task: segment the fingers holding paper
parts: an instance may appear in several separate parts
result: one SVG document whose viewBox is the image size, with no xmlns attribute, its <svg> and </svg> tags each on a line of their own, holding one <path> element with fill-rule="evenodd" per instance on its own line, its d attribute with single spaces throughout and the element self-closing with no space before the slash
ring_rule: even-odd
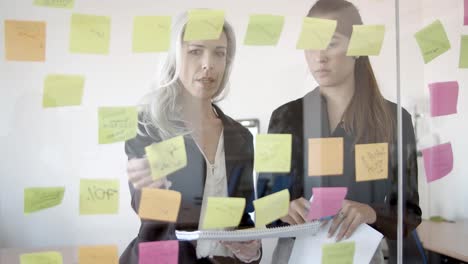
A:
<svg viewBox="0 0 468 264">
<path fill-rule="evenodd" d="M 307 216 L 310 205 L 309 201 L 308 201 L 302 197 L 297 199 L 290 202 L 288 213 L 286 216 L 281 218 L 281 221 L 285 222 L 291 225 L 298 224 L 302 224 L 306 222 L 307 222 Z"/>
<path fill-rule="evenodd" d="M 376 220 L 376 213 L 373 208 L 366 204 L 348 200 L 344 200 L 343 205 L 341 209 L 338 214 L 334 217 L 328 233 L 329 237 L 333 236 L 336 232 L 339 228 L 339 230 L 336 236 L 336 241 L 340 241 L 344 238 L 346 239 L 350 237 L 359 226 L 364 223 L 369 224 L 373 224 Z"/>
</svg>

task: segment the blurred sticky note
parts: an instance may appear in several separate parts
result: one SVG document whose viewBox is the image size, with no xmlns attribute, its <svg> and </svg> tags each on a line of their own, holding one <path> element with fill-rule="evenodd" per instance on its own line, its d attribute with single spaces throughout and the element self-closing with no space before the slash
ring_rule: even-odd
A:
<svg viewBox="0 0 468 264">
<path fill-rule="evenodd" d="M 291 168 L 292 142 L 292 134 L 260 134 L 256 136 L 255 146 L 255 150 L 254 167 L 256 172 L 289 172 Z"/>
<path fill-rule="evenodd" d="M 250 15 L 249 23 L 244 41 L 244 45 L 256 45 L 260 46 L 275 45 L 278 43 L 283 27 L 284 23 L 284 16 L 273 15 L 263 14 Z"/>
<path fill-rule="evenodd" d="M 48 7 L 59 8 L 63 8 L 72 9 L 74 6 L 74 0 L 34 0 L 34 5 Z"/>
<path fill-rule="evenodd" d="M 85 80 L 84 76 L 74 75 L 67 75 L 53 74 L 47 76 L 44 81 L 43 106 L 45 108 L 52 107 L 69 106 L 73 106 L 80 105 L 82 101 L 83 92 Z"/>
<path fill-rule="evenodd" d="M 157 180 L 185 167 L 187 164 L 187 156 L 186 152 L 185 143 L 183 136 L 179 136 L 157 143 L 155 143 L 145 148 L 146 154 L 148 159 L 150 163 L 151 173 L 154 180 Z"/>
<path fill-rule="evenodd" d="M 385 25 L 353 25 L 353 30 L 351 38 L 349 43 L 347 52 L 347 56 L 375 56 L 379 55 L 381 50 L 384 39 L 385 33 Z"/>
<path fill-rule="evenodd" d="M 139 244 L 139 264 L 152 264 L 156 263 L 173 264 L 178 264 L 179 246 L 179 242 L 176 240 L 166 240 L 168 241 L 144 242 Z"/>
<path fill-rule="evenodd" d="M 355 161 L 356 177 L 356 181 L 366 181 L 384 179 L 388 178 L 388 143 L 375 143 L 371 144 L 355 144 Z"/>
<path fill-rule="evenodd" d="M 99 144 L 105 144 L 128 140 L 135 137 L 137 133 L 137 123 L 138 115 L 136 107 L 100 107 L 98 111 L 99 129 L 98 133 L 99 135 Z"/>
<path fill-rule="evenodd" d="M 5 31 L 5 56 L 6 60 L 17 61 L 45 61 L 46 36 L 46 23 L 38 21 L 28 21 L 6 20 L 4 21 Z"/>
<path fill-rule="evenodd" d="M 298 49 L 302 49 L 323 50 L 327 48 L 332 38 L 337 26 L 337 21 L 333 20 L 317 18 L 305 17 L 303 21 L 302 29 L 296 47 Z"/>
<path fill-rule="evenodd" d="M 424 62 L 427 63 L 449 50 L 451 46 L 449 41 L 445 30 L 440 20 L 436 20 L 436 21 L 414 34 L 420 49 L 423 56 Z"/>
<path fill-rule="evenodd" d="M 464 25 L 468 25 L 468 0 L 464 0 Z"/>
<path fill-rule="evenodd" d="M 351 242 L 343 242 L 327 244 L 322 245 L 322 264 L 353 264 L 354 257 L 355 251 L 355 242 L 353 241 Z"/>
<path fill-rule="evenodd" d="M 308 216 L 307 215 L 308 220 L 316 220 L 325 217 L 332 216 L 338 213 L 342 206 L 343 200 L 345 199 L 347 192 L 347 187 L 323 187 L 321 188 L 312 188 L 313 199 L 310 205 Z"/>
<path fill-rule="evenodd" d="M 170 190 L 151 188 L 143 188 L 138 212 L 139 216 L 143 219 L 157 220 L 169 222 L 176 222 L 178 215 L 181 203 L 181 193 L 176 191 Z"/>
<path fill-rule="evenodd" d="M 110 246 L 79 246 L 78 259 L 79 259 L 78 264 L 118 264 L 119 260 L 118 254 L 118 250 L 117 246 L 108 245 Z"/>
<path fill-rule="evenodd" d="M 81 179 L 80 184 L 80 215 L 105 214 L 117 214 L 119 206 L 119 194 L 120 196 L 119 187 L 120 181 L 117 179 Z"/>
<path fill-rule="evenodd" d="M 283 190 L 261 198 L 254 201 L 253 202 L 255 210 L 255 225 L 257 228 L 261 228 L 270 223 L 278 219 L 287 215 L 288 213 L 290 199 L 290 195 L 288 189 Z"/>
<path fill-rule="evenodd" d="M 468 68 L 468 35 L 463 35 L 461 36 L 460 53 L 459 64 L 459 68 Z"/>
<path fill-rule="evenodd" d="M 49 208 L 59 205 L 62 201 L 64 196 L 65 188 L 63 187 L 37 187 L 33 188 L 24 188 L 24 213 L 27 214 Z"/>
<path fill-rule="evenodd" d="M 308 175 L 311 176 L 340 175 L 343 173 L 343 138 L 310 138 L 308 142 L 309 151 L 308 160 Z"/>
<path fill-rule="evenodd" d="M 459 86 L 457 81 L 452 81 L 448 82 L 441 82 L 429 84 L 430 94 L 430 109 L 432 117 L 448 115 L 457 113 L 457 106 L 458 100 Z"/>
<path fill-rule="evenodd" d="M 63 260 L 62 256 L 59 252 L 53 251 L 46 251 L 44 252 L 38 252 L 25 254 L 21 254 L 20 257 L 20 264 L 62 264 Z"/>
<path fill-rule="evenodd" d="M 158 52 L 167 51 L 170 45 L 171 25 L 171 16 L 139 16 L 134 18 L 133 33 L 133 52 Z"/>
<path fill-rule="evenodd" d="M 208 197 L 204 214 L 202 225 L 202 229 L 213 229 L 220 228 L 237 227 L 241 220 L 244 212 L 245 206 L 245 198 L 229 197 Z"/>
<path fill-rule="evenodd" d="M 210 40 L 219 39 L 224 25 L 224 18 L 225 14 L 223 10 L 198 9 L 188 10 L 188 21 L 185 30 L 184 37 L 184 41 L 205 40 Z"/>
<path fill-rule="evenodd" d="M 452 171 L 453 167 L 453 154 L 452 150 L 451 143 L 443 144 L 421 150 L 423 155 L 424 165 L 426 175 L 426 179 L 428 183 L 435 181 L 448 175 Z"/>
<path fill-rule="evenodd" d="M 111 17 L 81 14 L 72 14 L 71 21 L 70 44 L 70 52 L 75 53 L 105 54 L 108 54 L 109 50 L 111 21 Z"/>
</svg>

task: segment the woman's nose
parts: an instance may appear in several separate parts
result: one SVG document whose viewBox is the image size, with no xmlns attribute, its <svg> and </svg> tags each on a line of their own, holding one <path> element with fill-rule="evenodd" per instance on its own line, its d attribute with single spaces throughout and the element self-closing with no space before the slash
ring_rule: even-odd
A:
<svg viewBox="0 0 468 264">
<path fill-rule="evenodd" d="M 205 70 L 212 70 L 213 68 L 213 60 L 210 55 L 205 55 L 207 56 L 204 56 L 202 63 L 202 69 Z"/>
</svg>

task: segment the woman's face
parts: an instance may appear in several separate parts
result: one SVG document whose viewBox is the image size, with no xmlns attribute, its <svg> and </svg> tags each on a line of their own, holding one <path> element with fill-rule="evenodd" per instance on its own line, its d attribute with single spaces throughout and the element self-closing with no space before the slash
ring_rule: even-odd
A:
<svg viewBox="0 0 468 264">
<path fill-rule="evenodd" d="M 225 33 L 223 32 L 218 40 L 213 40 L 189 41 L 183 43 L 182 47 L 181 66 L 181 70 L 179 78 L 184 86 L 186 91 L 195 98 L 202 99 L 211 99 L 217 92 L 224 75 L 226 66 L 227 50 L 227 38 Z"/>
</svg>

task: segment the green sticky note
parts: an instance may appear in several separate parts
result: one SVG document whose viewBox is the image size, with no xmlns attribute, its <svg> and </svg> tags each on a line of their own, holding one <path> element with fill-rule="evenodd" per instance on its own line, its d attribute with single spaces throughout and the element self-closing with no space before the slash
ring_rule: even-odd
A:
<svg viewBox="0 0 468 264">
<path fill-rule="evenodd" d="M 110 35 L 110 17 L 90 15 L 80 14 L 72 14 L 71 22 L 70 43 L 70 52 L 75 53 L 107 54 L 109 53 Z"/>
<path fill-rule="evenodd" d="M 255 148 L 255 152 L 254 167 L 256 172 L 289 172 L 291 167 L 292 141 L 292 136 L 289 134 L 260 134 L 256 136 Z"/>
<path fill-rule="evenodd" d="M 136 137 L 137 131 L 138 113 L 136 107 L 100 107 L 98 111 L 99 129 L 99 144 L 106 144 L 123 141 Z"/>
<path fill-rule="evenodd" d="M 322 264 L 353 264 L 355 251 L 355 241 L 351 242 L 342 242 L 338 243 L 326 244 L 322 246 Z"/>
<path fill-rule="evenodd" d="M 384 38 L 385 32 L 385 25 L 353 25 L 353 30 L 351 38 L 349 43 L 347 52 L 347 56 L 375 56 L 379 55 L 381 50 Z"/>
<path fill-rule="evenodd" d="M 59 252 L 53 251 L 45 251 L 43 252 L 38 252 L 25 254 L 21 254 L 20 257 L 20 264 L 62 264 L 63 260 L 62 256 Z"/>
<path fill-rule="evenodd" d="M 195 9 L 188 12 L 188 21 L 185 30 L 184 41 L 203 40 L 210 40 L 219 39 L 224 25 L 224 10 L 213 10 Z"/>
<path fill-rule="evenodd" d="M 424 59 L 424 62 L 427 63 L 449 50 L 451 46 L 444 28 L 440 20 L 436 20 L 436 21 L 426 27 L 415 34 L 415 37 L 420 49 Z"/>
<path fill-rule="evenodd" d="M 59 8 L 63 8 L 72 9 L 74 6 L 74 0 L 34 0 L 34 5 L 48 7 Z"/>
<path fill-rule="evenodd" d="M 63 187 L 37 187 L 33 188 L 24 188 L 24 213 L 27 214 L 49 208 L 59 205 L 62 201 L 64 196 L 65 188 Z"/>
<path fill-rule="evenodd" d="M 249 23 L 244 42 L 245 45 L 275 45 L 278 43 L 283 27 L 285 18 L 282 16 L 262 14 L 256 15 L 250 15 Z"/>
<path fill-rule="evenodd" d="M 118 179 L 80 179 L 80 215 L 107 214 L 117 214 L 119 206 L 119 185 L 120 183 Z"/>
<path fill-rule="evenodd" d="M 459 68 L 468 68 L 468 35 L 463 35 L 461 38 L 460 53 Z"/>
<path fill-rule="evenodd" d="M 327 48 L 332 38 L 337 26 L 337 20 L 322 19 L 318 18 L 305 17 L 303 21 L 302 29 L 296 47 L 298 49 L 302 49 L 323 50 Z"/>
<path fill-rule="evenodd" d="M 208 197 L 206 207 L 202 224 L 202 229 L 212 229 L 234 227 L 238 226 L 242 218 L 244 212 L 245 204 L 246 203 L 245 198 L 227 197 Z"/>
<path fill-rule="evenodd" d="M 155 143 L 145 148 L 146 154 L 149 161 L 152 175 L 153 179 L 156 180 L 166 176 L 180 169 L 184 168 L 187 164 L 187 157 L 184 139 L 183 136 L 179 136 L 157 143 Z"/>
<path fill-rule="evenodd" d="M 168 50 L 170 46 L 171 24 L 171 16 L 139 16 L 134 18 L 133 37 L 133 52 L 159 52 Z"/>
<path fill-rule="evenodd" d="M 45 108 L 53 107 L 70 106 L 76 106 L 81 104 L 83 95 L 84 85 L 85 80 L 84 76 L 74 75 L 67 75 L 53 74 L 47 76 L 44 81 L 43 106 Z"/>
<path fill-rule="evenodd" d="M 258 228 L 262 228 L 266 225 L 278 219 L 287 215 L 289 209 L 290 195 L 288 189 L 283 190 L 269 195 L 253 201 L 254 206 L 255 210 L 255 226 Z"/>
</svg>

